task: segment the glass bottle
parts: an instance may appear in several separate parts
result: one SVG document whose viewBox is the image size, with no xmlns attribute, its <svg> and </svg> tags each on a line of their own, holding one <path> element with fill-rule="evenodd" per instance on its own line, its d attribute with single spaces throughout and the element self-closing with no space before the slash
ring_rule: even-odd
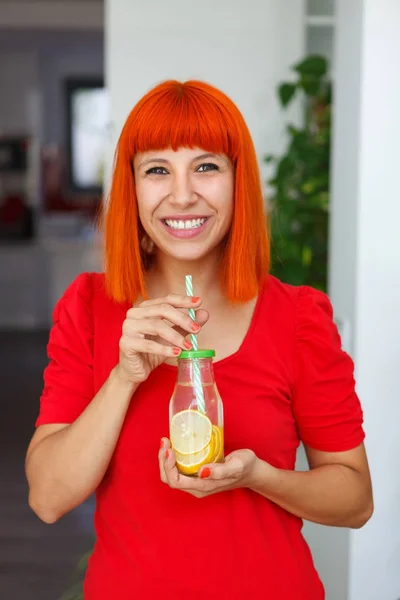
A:
<svg viewBox="0 0 400 600">
<path fill-rule="evenodd" d="M 176 384 L 170 401 L 169 410 L 170 434 L 171 445 L 176 455 L 177 467 L 182 474 L 196 476 L 203 465 L 224 461 L 224 452 L 223 404 L 215 382 L 213 367 L 214 350 L 182 351 L 178 359 L 178 368 Z"/>
</svg>

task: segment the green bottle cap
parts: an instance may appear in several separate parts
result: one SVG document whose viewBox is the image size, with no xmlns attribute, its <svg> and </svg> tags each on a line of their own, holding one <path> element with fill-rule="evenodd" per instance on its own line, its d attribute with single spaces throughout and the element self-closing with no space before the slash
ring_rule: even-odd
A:
<svg viewBox="0 0 400 600">
<path fill-rule="evenodd" d="M 181 353 L 178 357 L 178 359 L 182 359 L 211 358 L 215 357 L 215 350 L 209 349 L 206 349 L 202 350 L 182 351 Z"/>
</svg>

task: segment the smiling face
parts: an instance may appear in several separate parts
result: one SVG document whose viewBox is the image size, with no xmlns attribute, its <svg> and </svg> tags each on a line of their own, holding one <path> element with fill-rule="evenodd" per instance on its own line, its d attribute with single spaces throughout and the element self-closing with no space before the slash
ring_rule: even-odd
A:
<svg viewBox="0 0 400 600">
<path fill-rule="evenodd" d="M 136 155 L 134 159 L 135 186 L 140 220 L 146 232 L 160 251 L 176 259 L 191 261 L 203 258 L 218 247 L 228 232 L 232 221 L 234 193 L 234 167 L 229 158 L 224 155 L 211 154 L 201 149 L 181 148 L 176 152 L 171 149 L 141 153 Z"/>
</svg>

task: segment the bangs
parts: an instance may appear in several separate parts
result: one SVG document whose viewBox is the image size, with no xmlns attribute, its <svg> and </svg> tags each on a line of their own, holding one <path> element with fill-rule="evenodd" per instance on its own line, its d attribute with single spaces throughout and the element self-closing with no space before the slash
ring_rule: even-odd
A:
<svg viewBox="0 0 400 600">
<path fill-rule="evenodd" d="M 170 83 L 164 90 L 163 85 L 159 86 L 158 93 L 145 96 L 139 104 L 135 113 L 126 124 L 126 131 L 125 146 L 131 159 L 138 153 L 171 148 L 175 151 L 182 147 L 194 148 L 198 147 L 216 154 L 225 154 L 235 163 L 239 154 L 240 142 L 240 134 L 237 126 L 229 111 L 220 103 L 199 88 L 199 83 L 194 87 L 188 82 L 184 85 L 176 81 L 172 87 Z"/>
</svg>

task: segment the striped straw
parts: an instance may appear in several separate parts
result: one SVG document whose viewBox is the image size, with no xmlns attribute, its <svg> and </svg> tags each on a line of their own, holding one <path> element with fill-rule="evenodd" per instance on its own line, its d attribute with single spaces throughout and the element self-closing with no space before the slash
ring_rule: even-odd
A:
<svg viewBox="0 0 400 600">
<path fill-rule="evenodd" d="M 189 296 L 193 297 L 193 288 L 192 277 L 191 275 L 187 275 L 185 279 L 186 281 L 186 292 L 187 296 Z M 190 339 L 191 337 L 191 342 L 195 351 L 198 350 L 198 344 L 197 337 L 195 334 L 191 334 Z M 195 320 L 195 313 L 194 309 L 190 308 L 188 311 L 190 316 L 194 322 Z"/>
<path fill-rule="evenodd" d="M 200 412 L 205 413 L 205 404 L 204 393 L 201 379 L 200 364 L 198 359 L 193 359 L 193 367 L 194 389 L 197 405 Z M 186 292 L 187 296 L 193 296 L 193 289 L 192 276 L 188 274 L 185 279 L 186 281 Z M 191 342 L 193 346 L 193 350 L 198 351 L 198 342 L 197 338 L 195 334 L 191 334 Z M 190 308 L 188 311 L 191 318 L 195 320 L 195 310 Z"/>
</svg>

